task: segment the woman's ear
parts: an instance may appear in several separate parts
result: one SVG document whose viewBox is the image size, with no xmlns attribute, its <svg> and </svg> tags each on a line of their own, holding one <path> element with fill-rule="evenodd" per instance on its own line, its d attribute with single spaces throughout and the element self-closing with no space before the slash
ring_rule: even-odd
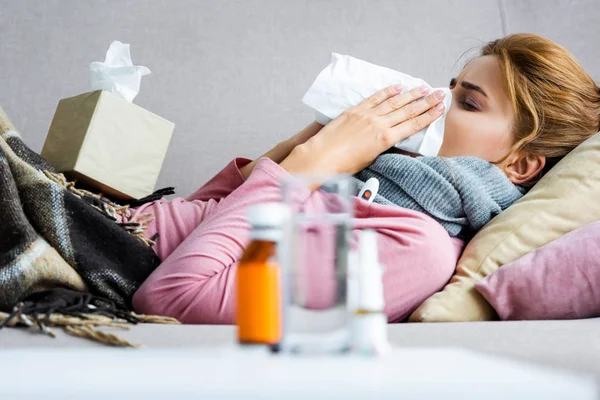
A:
<svg viewBox="0 0 600 400">
<path fill-rule="evenodd" d="M 542 155 L 537 155 L 521 153 L 508 157 L 503 166 L 501 166 L 510 181 L 515 184 L 523 184 L 535 177 L 543 170 L 546 162 L 546 157 Z"/>
</svg>

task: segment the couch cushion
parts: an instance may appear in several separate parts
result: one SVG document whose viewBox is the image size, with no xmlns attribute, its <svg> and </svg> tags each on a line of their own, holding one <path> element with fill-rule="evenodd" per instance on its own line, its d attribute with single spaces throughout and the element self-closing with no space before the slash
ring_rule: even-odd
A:
<svg viewBox="0 0 600 400">
<path fill-rule="evenodd" d="M 569 232 L 593 221 L 600 220 L 600 133 L 590 138 L 575 149 L 546 174 L 523 198 L 490 222 L 468 244 L 458 264 L 456 272 L 447 286 L 440 292 L 435 294 L 427 300 L 411 315 L 410 320 L 428 322 L 492 320 L 497 316 L 492 307 L 475 289 L 475 282 L 496 271 L 500 266 L 510 263 Z"/>
</svg>

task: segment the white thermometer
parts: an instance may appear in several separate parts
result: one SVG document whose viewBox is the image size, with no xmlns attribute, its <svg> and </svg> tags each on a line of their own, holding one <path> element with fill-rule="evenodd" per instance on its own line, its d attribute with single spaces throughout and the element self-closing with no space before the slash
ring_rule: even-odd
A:
<svg viewBox="0 0 600 400">
<path fill-rule="evenodd" d="M 374 199 L 377 194 L 379 187 L 379 183 L 378 179 L 374 178 L 369 178 L 362 187 L 361 191 L 359 193 L 358 197 L 363 199 L 371 203 Z"/>
</svg>

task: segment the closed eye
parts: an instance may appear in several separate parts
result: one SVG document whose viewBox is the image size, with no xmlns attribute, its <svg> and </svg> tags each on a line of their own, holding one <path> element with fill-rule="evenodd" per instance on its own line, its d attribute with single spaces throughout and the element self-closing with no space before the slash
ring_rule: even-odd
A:
<svg viewBox="0 0 600 400">
<path fill-rule="evenodd" d="M 478 105 L 474 102 L 468 98 L 462 101 L 461 100 L 461 104 L 465 110 L 470 111 L 479 111 L 480 109 Z"/>
<path fill-rule="evenodd" d="M 481 108 L 477 102 L 473 100 L 470 96 L 465 96 L 465 99 L 459 102 L 463 109 L 473 112 L 474 111 L 479 111 L 482 109 Z M 456 86 L 457 82 L 456 78 L 452 78 L 449 84 L 449 89 L 454 89 Z M 467 91 L 472 89 L 470 88 L 464 88 L 462 89 Z"/>
<path fill-rule="evenodd" d="M 472 112 L 477 111 L 482 111 L 483 107 L 470 95 L 470 92 L 474 92 L 481 93 L 487 99 L 487 95 L 481 87 L 469 82 L 463 80 L 460 85 L 459 90 L 461 90 L 464 99 L 458 102 L 464 110 Z M 453 90 L 457 87 L 457 83 L 458 83 L 456 78 L 452 78 L 449 84 L 449 88 Z M 458 96 L 456 96 L 457 100 L 458 100 Z"/>
</svg>

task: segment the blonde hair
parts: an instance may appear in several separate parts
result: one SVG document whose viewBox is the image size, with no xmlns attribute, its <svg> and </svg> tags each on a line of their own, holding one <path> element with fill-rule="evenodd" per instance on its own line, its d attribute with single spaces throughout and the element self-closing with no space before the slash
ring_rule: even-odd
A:
<svg viewBox="0 0 600 400">
<path fill-rule="evenodd" d="M 481 55 L 493 55 L 499 58 L 510 100 L 513 106 L 515 118 L 513 129 L 514 140 L 513 151 L 521 151 L 530 154 L 546 156 L 546 165 L 542 173 L 527 184 L 532 185 L 547 171 L 574 148 L 600 130 L 600 89 L 591 77 L 585 72 L 571 53 L 563 47 L 548 39 L 534 34 L 514 34 L 489 42 L 482 48 Z"/>
</svg>

